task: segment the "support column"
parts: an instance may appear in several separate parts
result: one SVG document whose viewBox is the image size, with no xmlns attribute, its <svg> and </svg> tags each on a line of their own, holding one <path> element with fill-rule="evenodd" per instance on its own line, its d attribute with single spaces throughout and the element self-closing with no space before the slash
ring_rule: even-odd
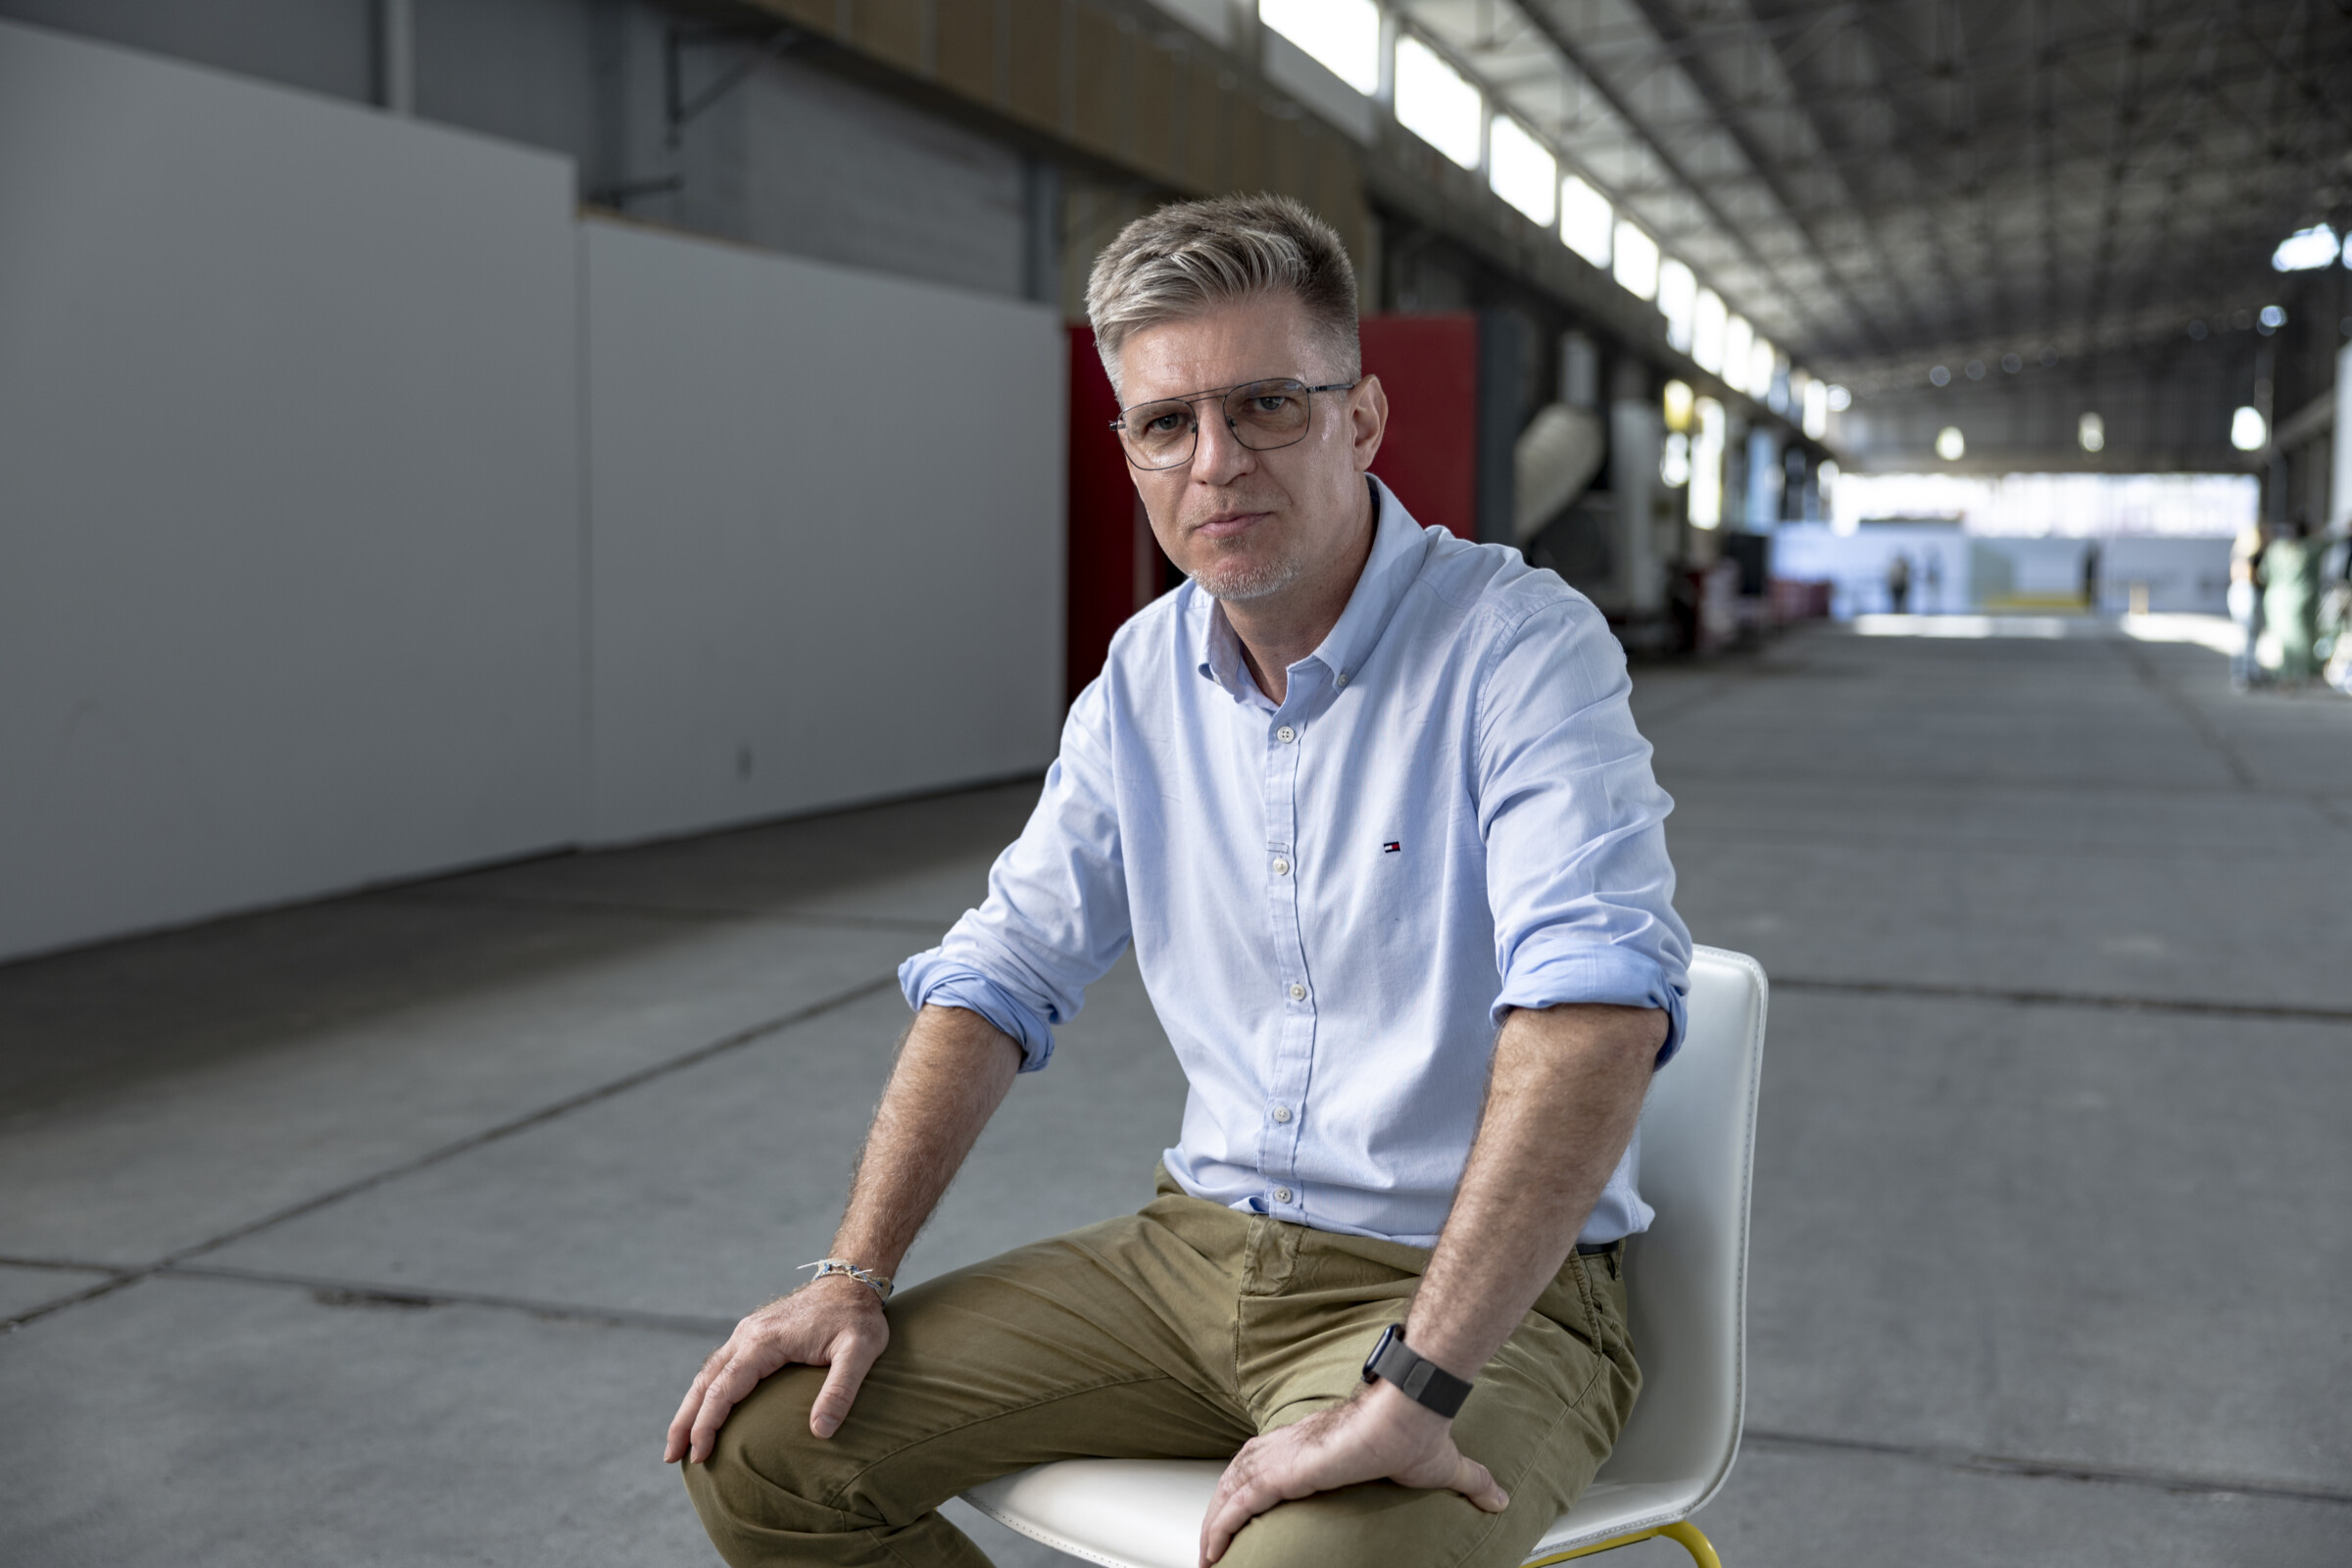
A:
<svg viewBox="0 0 2352 1568">
<path fill-rule="evenodd" d="M 377 105 L 395 115 L 412 118 L 416 111 L 415 27 L 414 0 L 375 0 Z"/>
<path fill-rule="evenodd" d="M 1628 611 L 1636 616 L 1656 615 L 1667 603 L 1665 564 L 1658 545 L 1657 505 L 1664 423 L 1647 367 L 1630 357 L 1619 360 L 1611 379 L 1609 481 L 1615 504 L 1615 556 L 1617 584 Z"/>
</svg>

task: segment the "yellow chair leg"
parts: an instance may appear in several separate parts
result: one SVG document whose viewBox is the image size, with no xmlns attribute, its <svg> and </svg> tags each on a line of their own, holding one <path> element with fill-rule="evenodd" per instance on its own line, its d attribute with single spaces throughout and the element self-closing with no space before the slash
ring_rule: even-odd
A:
<svg viewBox="0 0 2352 1568">
<path fill-rule="evenodd" d="M 1686 1520 L 1621 1536 L 1530 1562 L 1522 1568 L 1543 1568 L 1661 1537 L 1675 1541 L 1689 1552 L 1697 1568 L 1721 1568 L 1720 1559 L 1708 1539 L 1699 1529 Z"/>
</svg>

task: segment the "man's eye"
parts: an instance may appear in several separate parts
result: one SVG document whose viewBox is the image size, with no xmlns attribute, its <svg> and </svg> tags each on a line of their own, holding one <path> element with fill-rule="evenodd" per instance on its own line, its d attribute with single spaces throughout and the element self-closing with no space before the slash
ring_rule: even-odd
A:
<svg viewBox="0 0 2352 1568">
<path fill-rule="evenodd" d="M 1181 413 L 1170 412 L 1153 416 L 1144 426 L 1145 433 L 1155 435 L 1174 434 L 1181 428 L 1185 417 Z"/>
<path fill-rule="evenodd" d="M 1261 394 L 1251 400 L 1258 413 L 1275 414 L 1282 412 L 1292 401 L 1286 394 Z"/>
</svg>

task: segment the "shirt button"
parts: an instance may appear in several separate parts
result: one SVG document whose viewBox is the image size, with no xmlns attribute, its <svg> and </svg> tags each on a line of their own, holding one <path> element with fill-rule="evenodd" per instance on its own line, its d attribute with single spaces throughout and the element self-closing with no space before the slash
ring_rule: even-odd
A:
<svg viewBox="0 0 2352 1568">
<path fill-rule="evenodd" d="M 1273 1118 L 1279 1123 L 1289 1123 L 1293 1118 L 1293 1111 L 1286 1105 L 1277 1105 L 1273 1111 Z"/>
<path fill-rule="evenodd" d="M 1272 863 L 1273 873 L 1279 876 L 1288 874 L 1291 868 L 1287 858 L 1277 858 Z"/>
<path fill-rule="evenodd" d="M 1284 1187 L 1275 1189 L 1274 1196 L 1276 1202 L 1287 1203 L 1292 1201 L 1294 1195 L 1291 1189 Z"/>
<path fill-rule="evenodd" d="M 1345 688 L 1348 683 L 1349 676 L 1347 673 L 1343 672 L 1337 675 L 1335 684 L 1339 688 Z"/>
<path fill-rule="evenodd" d="M 1292 726 L 1286 725 L 1279 728 L 1276 733 L 1278 740 L 1287 744 L 1295 741 L 1297 732 Z"/>
<path fill-rule="evenodd" d="M 1289 989 L 1289 995 L 1293 1001 L 1303 1001 L 1308 993 L 1304 984 L 1295 983 Z"/>
</svg>

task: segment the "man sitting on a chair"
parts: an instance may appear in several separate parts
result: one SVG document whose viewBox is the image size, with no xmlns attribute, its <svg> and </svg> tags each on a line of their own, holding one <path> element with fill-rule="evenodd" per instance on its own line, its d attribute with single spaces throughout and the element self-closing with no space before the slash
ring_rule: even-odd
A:
<svg viewBox="0 0 2352 1568">
<path fill-rule="evenodd" d="M 993 868 L 987 901 L 901 971 L 913 1018 L 863 1151 L 830 1258 L 808 1284 L 748 1316 L 694 1379 L 666 1439 L 708 1530 L 729 1563 L 984 1567 L 987 1558 L 937 1510 L 941 1501 L 1008 1471 L 1071 1456 L 1231 1459 L 1201 1531 L 1201 1560 L 1284 1568 L 1517 1564 L 1609 1455 L 1641 1382 L 1626 1331 L 1622 1239 L 1646 1225 L 1631 1144 L 1649 1076 L 1680 1040 L 1689 951 L 1662 833 L 1667 799 L 1629 712 L 1626 661 L 1591 603 L 1512 551 L 1423 528 L 1370 472 L 1389 414 L 1381 382 L 1360 372 L 1353 272 L 1334 232 L 1291 201 L 1260 197 L 1177 204 L 1128 225 L 1093 268 L 1088 311 L 1122 410 L 1116 428 L 1158 544 L 1191 580 L 1130 619 L 1073 708 L 1034 815 Z M 1129 943 L 1191 1086 L 1180 1134 L 1145 1208 L 890 1295 L 891 1275 L 1013 1080 L 1049 1061 L 1053 1033 Z M 932 416 L 986 419 L 986 389 L 938 388 Z"/>
</svg>

